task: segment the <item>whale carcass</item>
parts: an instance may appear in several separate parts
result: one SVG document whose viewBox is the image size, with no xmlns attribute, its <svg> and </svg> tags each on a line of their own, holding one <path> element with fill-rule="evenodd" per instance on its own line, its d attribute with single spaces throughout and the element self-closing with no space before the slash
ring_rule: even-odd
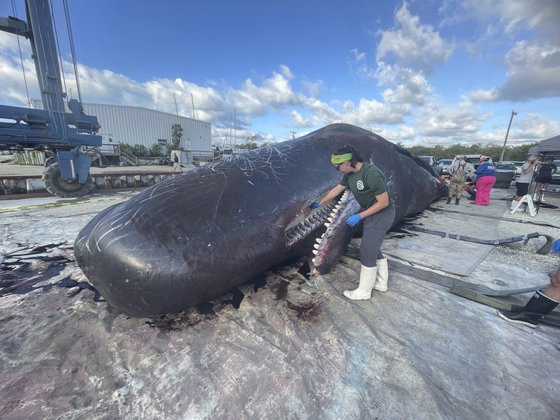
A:
<svg viewBox="0 0 560 420">
<path fill-rule="evenodd" d="M 360 151 L 366 161 L 373 162 L 384 172 L 391 198 L 396 208 L 396 223 L 409 215 L 420 212 L 445 192 L 445 186 L 435 178 L 428 167 L 404 149 L 368 131 L 346 124 L 333 124 L 302 137 L 264 147 L 193 170 L 152 186 L 129 200 L 102 211 L 83 228 L 76 239 L 74 249 L 78 264 L 89 280 L 112 306 L 123 313 L 134 316 L 154 316 L 178 311 L 216 297 L 290 257 L 307 254 L 315 247 L 313 262 L 320 273 L 328 272 L 343 253 L 354 232 L 344 222 L 344 217 L 359 209 L 351 194 L 343 194 L 336 203 L 330 203 L 312 212 L 308 210 L 309 205 L 342 179 L 342 175 L 330 163 L 330 156 L 337 148 L 350 144 Z"/>
</svg>

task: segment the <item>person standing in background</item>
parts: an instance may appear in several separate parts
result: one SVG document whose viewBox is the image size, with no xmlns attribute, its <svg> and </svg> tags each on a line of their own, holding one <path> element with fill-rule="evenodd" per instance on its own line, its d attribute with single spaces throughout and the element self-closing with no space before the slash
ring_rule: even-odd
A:
<svg viewBox="0 0 560 420">
<path fill-rule="evenodd" d="M 456 159 L 451 166 L 450 171 L 450 183 L 448 193 L 448 197 L 447 204 L 450 204 L 454 195 L 455 197 L 455 204 L 458 205 L 464 189 L 466 180 L 466 177 L 471 175 L 474 171 L 473 166 L 469 163 L 465 161 L 466 157 L 465 155 L 459 155 Z"/>
<path fill-rule="evenodd" d="M 534 200 L 536 201 L 540 199 L 540 201 L 545 201 L 540 192 L 544 193 L 547 190 L 548 186 L 552 181 L 552 174 L 557 171 L 557 166 L 553 162 L 555 161 L 551 158 L 547 158 L 545 162 L 537 167 L 536 172 L 536 184 L 534 194 Z"/>
<path fill-rule="evenodd" d="M 515 207 L 522 197 L 528 194 L 529 185 L 532 179 L 534 170 L 539 161 L 535 155 L 530 155 L 527 160 L 521 167 L 521 173 L 516 183 L 516 193 L 512 201 L 511 205 L 511 209 L 515 208 Z"/>
<path fill-rule="evenodd" d="M 174 171 L 178 172 L 182 172 L 180 162 L 179 157 L 177 153 L 174 153 L 173 162 L 173 167 Z"/>
<path fill-rule="evenodd" d="M 474 204 L 488 206 L 490 202 L 490 191 L 495 183 L 496 182 L 495 171 L 495 167 L 488 156 L 481 156 L 480 159 L 481 165 L 476 169 L 475 174 L 477 175 L 476 184 L 476 196 Z"/>
</svg>

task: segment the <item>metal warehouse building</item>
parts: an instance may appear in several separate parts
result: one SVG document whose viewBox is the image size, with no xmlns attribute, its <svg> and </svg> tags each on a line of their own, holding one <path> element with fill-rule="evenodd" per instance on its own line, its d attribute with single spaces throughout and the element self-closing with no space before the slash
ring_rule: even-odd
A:
<svg viewBox="0 0 560 420">
<path fill-rule="evenodd" d="M 83 103 L 85 114 L 96 116 L 101 126 L 99 133 L 103 138 L 104 145 L 110 143 L 114 144 L 123 143 L 131 145 L 142 145 L 149 149 L 156 143 L 163 145 L 171 142 L 172 129 L 172 124 L 180 124 L 183 129 L 181 147 L 187 150 L 192 150 L 192 155 L 196 157 L 206 157 L 212 155 L 211 134 L 211 124 L 207 122 L 172 114 L 139 107 L 129 106 Z M 42 100 L 33 100 L 33 106 L 42 110 Z"/>
</svg>

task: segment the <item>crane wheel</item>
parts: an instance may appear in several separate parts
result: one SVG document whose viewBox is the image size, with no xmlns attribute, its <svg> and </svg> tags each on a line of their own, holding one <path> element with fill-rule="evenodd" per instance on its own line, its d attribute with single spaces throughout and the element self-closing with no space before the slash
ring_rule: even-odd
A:
<svg viewBox="0 0 560 420">
<path fill-rule="evenodd" d="M 76 182 L 69 182 L 64 180 L 61 175 L 60 170 L 59 163 L 55 162 L 47 167 L 42 177 L 46 189 L 53 195 L 64 198 L 69 198 L 80 197 L 86 195 L 92 191 L 94 187 L 93 179 L 88 175 L 87 181 L 83 184 Z"/>
</svg>

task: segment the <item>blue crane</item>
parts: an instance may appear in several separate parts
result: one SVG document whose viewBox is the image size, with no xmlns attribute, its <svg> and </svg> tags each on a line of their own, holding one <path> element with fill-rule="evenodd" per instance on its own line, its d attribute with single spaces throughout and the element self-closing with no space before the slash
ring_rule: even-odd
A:
<svg viewBox="0 0 560 420">
<path fill-rule="evenodd" d="M 93 157 L 87 153 L 89 148 L 102 145 L 102 137 L 96 134 L 100 127 L 96 117 L 85 114 L 80 100 L 72 99 L 65 103 L 66 95 L 62 87 L 56 40 L 54 32 L 49 0 L 25 0 L 27 22 L 14 17 L 0 17 L 0 29 L 26 38 L 30 40 L 44 110 L 0 105 L 0 150 L 20 150 L 24 148 L 32 148 L 38 150 L 50 150 L 55 154 L 46 163 L 46 169 L 42 177 L 48 192 L 61 197 L 78 197 L 89 193 L 94 187 L 89 171 Z"/>
</svg>

